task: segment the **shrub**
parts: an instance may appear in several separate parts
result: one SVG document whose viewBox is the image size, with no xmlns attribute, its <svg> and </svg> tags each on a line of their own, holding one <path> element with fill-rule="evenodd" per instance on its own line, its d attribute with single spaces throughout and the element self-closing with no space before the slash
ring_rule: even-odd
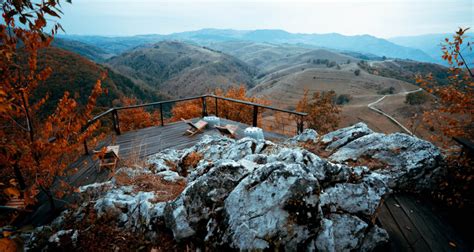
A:
<svg viewBox="0 0 474 252">
<path fill-rule="evenodd" d="M 379 91 L 378 90 L 378 94 L 385 95 L 390 94 L 394 94 L 395 92 L 395 88 L 393 87 L 389 87 L 384 89 L 383 89 Z"/>
<path fill-rule="evenodd" d="M 348 103 L 352 98 L 349 94 L 340 94 L 342 95 L 338 95 L 338 97 L 336 99 L 336 104 L 340 105 Z"/>
<path fill-rule="evenodd" d="M 424 92 L 412 92 L 414 93 L 409 93 L 406 97 L 405 103 L 407 104 L 414 105 L 419 105 L 423 104 L 427 102 L 429 98 L 427 94 Z"/>
<path fill-rule="evenodd" d="M 355 75 L 358 76 L 360 75 L 360 69 L 356 69 L 354 72 Z"/>
</svg>

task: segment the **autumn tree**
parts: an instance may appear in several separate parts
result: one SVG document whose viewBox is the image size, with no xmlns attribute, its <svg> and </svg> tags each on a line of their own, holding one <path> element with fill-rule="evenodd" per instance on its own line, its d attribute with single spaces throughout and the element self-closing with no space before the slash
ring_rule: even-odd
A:
<svg viewBox="0 0 474 252">
<path fill-rule="evenodd" d="M 318 91 L 313 93 L 312 96 L 309 96 L 309 91 L 305 90 L 303 96 L 297 105 L 296 110 L 299 112 L 304 112 L 308 114 L 303 120 L 306 125 L 306 127 L 314 129 L 319 133 L 326 133 L 337 128 L 340 119 L 339 115 L 341 111 L 340 107 L 335 104 L 336 97 L 336 93 L 334 91 L 324 92 L 320 92 Z"/>
<path fill-rule="evenodd" d="M 68 166 L 79 156 L 79 151 L 84 140 L 92 135 L 99 124 L 95 123 L 86 128 L 97 99 L 102 92 L 101 79 L 97 80 L 86 104 L 80 107 L 67 91 L 59 101 L 55 110 L 44 118 L 39 118 L 39 110 L 49 97 L 34 97 L 34 91 L 45 82 L 54 69 L 47 67 L 39 69 L 37 65 L 38 50 L 49 46 L 55 34 L 62 27 L 55 22 L 49 36 L 42 31 L 47 25 L 48 17 L 60 17 L 59 0 L 45 1 L 37 3 L 25 0 L 6 0 L 2 4 L 4 24 L 0 24 L 0 119 L 1 123 L 0 134 L 0 163 L 2 179 L 7 181 L 11 179 L 17 180 L 22 197 L 27 204 L 33 204 L 39 192 L 45 193 L 49 201 L 51 208 L 55 209 L 55 197 L 61 197 L 64 192 L 64 187 L 69 187 L 61 178 L 66 174 Z M 23 50 L 27 56 L 27 64 L 22 64 L 17 50 Z M 17 27 L 16 20 L 23 24 Z"/>
<path fill-rule="evenodd" d="M 217 114 L 219 117 L 248 124 L 252 124 L 253 116 L 253 107 L 248 105 L 218 99 L 217 104 L 218 109 Z M 181 102 L 175 105 L 172 109 L 172 116 L 174 121 L 179 120 L 182 118 L 186 119 L 199 117 L 202 116 L 202 100 L 193 100 L 191 101 Z M 232 87 L 225 91 L 221 89 L 216 89 L 214 92 L 215 95 L 234 99 L 244 101 L 266 105 L 270 104 L 267 100 L 255 97 L 249 97 L 246 89 L 243 85 L 239 87 Z M 215 99 L 209 98 L 206 101 L 208 114 L 216 114 L 215 107 Z M 262 111 L 260 111 L 259 116 L 261 119 L 262 115 Z"/>
<path fill-rule="evenodd" d="M 452 138 L 456 137 L 474 141 L 474 77 L 463 56 L 463 52 L 472 50 L 471 46 L 471 42 L 467 42 L 466 29 L 459 28 L 451 39 L 447 37 L 442 45 L 443 59 L 449 64 L 448 77 L 448 84 L 444 85 L 436 82 L 431 74 L 424 76 L 417 76 L 417 83 L 432 95 L 435 104 L 433 109 L 425 111 L 422 116 L 425 127 L 432 132 L 431 140 L 438 143 L 442 143 L 447 157 L 446 161 L 447 173 L 444 179 L 433 193 L 435 197 L 442 200 L 452 206 L 462 207 L 467 205 L 470 207 L 474 206 L 474 195 L 473 191 L 474 181 L 474 160 L 469 156 L 468 152 L 453 152 L 452 143 Z"/>
<path fill-rule="evenodd" d="M 120 119 L 120 131 L 127 131 L 149 127 L 160 124 L 160 112 L 156 110 L 152 112 L 147 111 L 144 107 L 135 108 L 120 110 L 118 114 Z M 137 104 L 137 98 L 123 97 L 119 100 L 123 106 L 129 106 Z"/>
<path fill-rule="evenodd" d="M 460 29 L 455 34 L 452 39 L 446 38 L 442 46 L 443 58 L 449 65 L 448 85 L 442 85 L 436 82 L 431 74 L 424 76 L 417 76 L 417 83 L 435 97 L 436 105 L 435 109 L 425 112 L 423 118 L 428 127 L 434 130 L 439 130 L 443 135 L 433 135 L 432 140 L 437 142 L 449 140 L 453 137 L 462 137 L 470 139 L 472 141 L 474 137 L 474 79 L 471 70 L 464 60 L 461 49 L 468 50 L 472 50 L 471 46 L 471 42 L 464 43 L 466 38 L 465 34 L 468 29 Z"/>
</svg>

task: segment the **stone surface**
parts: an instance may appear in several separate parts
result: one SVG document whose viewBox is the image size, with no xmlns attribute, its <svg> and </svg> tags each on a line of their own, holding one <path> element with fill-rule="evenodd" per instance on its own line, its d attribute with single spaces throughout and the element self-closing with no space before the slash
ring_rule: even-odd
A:
<svg viewBox="0 0 474 252">
<path fill-rule="evenodd" d="M 304 143 L 309 141 L 312 142 L 317 142 L 319 136 L 317 132 L 315 130 L 311 129 L 305 129 L 302 133 L 293 137 L 288 140 L 289 143 L 297 143 L 299 142 Z"/>
<path fill-rule="evenodd" d="M 356 139 L 374 132 L 364 123 L 360 122 L 350 127 L 343 128 L 327 134 L 321 137 L 320 142 L 326 145 L 326 151 L 333 151 Z"/>
<path fill-rule="evenodd" d="M 440 165 L 443 159 L 442 155 L 439 149 L 429 142 L 402 133 L 398 133 L 387 135 L 379 133 L 373 133 L 359 138 L 351 142 L 336 150 L 328 159 L 334 162 L 356 161 L 362 158 L 370 158 L 385 163 L 387 167 L 378 171 L 382 174 L 387 174 L 387 182 L 390 187 L 398 189 L 408 189 L 413 188 L 417 189 L 430 188 L 432 180 L 433 173 Z"/>
<path fill-rule="evenodd" d="M 349 127 L 319 137 L 315 131 L 307 130 L 300 135 L 280 144 L 249 138 L 235 140 L 215 135 L 211 136 L 205 135 L 195 146 L 182 150 L 167 150 L 151 156 L 147 160 L 149 167 L 123 167 L 116 172 L 131 178 L 141 175 L 158 176 L 169 183 L 186 182 L 186 187 L 176 199 L 166 202 L 154 202 L 154 191 L 139 191 L 135 185 L 118 185 L 116 180 L 81 187 L 78 191 L 94 200 L 84 203 L 74 214 L 79 222 L 83 216 L 80 211 L 92 203 L 99 217 L 115 218 L 122 228 L 149 235 L 161 232 L 154 224 L 159 222 L 173 233 L 174 239 L 182 243 L 191 242 L 213 250 L 251 250 L 370 251 L 388 241 L 388 234 L 380 227 L 368 223 L 374 216 L 383 196 L 390 193 L 392 189 L 427 188 L 442 159 L 440 151 L 430 143 L 404 134 L 387 135 L 373 132 L 364 124 L 360 123 Z M 333 154 L 327 159 L 322 158 L 298 145 L 309 142 L 323 146 Z M 185 158 L 192 153 L 198 153 L 201 159 L 181 177 L 177 172 L 182 168 Z M 384 164 L 382 168 L 370 169 L 357 161 L 366 161 L 372 158 Z M 61 225 L 64 219 L 60 215 L 50 227 L 57 232 L 63 229 Z"/>
</svg>

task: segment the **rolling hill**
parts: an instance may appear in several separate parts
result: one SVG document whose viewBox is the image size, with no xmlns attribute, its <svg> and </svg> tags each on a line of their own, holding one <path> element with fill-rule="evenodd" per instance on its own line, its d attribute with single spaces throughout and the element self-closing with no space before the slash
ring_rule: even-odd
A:
<svg viewBox="0 0 474 252">
<path fill-rule="evenodd" d="M 112 57 L 112 54 L 108 53 L 101 49 L 92 45 L 74 40 L 67 39 L 55 38 L 52 43 L 52 46 L 76 53 L 87 58 L 96 62 L 101 62 L 108 58 Z"/>
<path fill-rule="evenodd" d="M 37 88 L 34 97 L 42 97 L 48 92 L 49 98 L 43 108 L 43 112 L 51 112 L 55 107 L 57 103 L 66 91 L 77 97 L 77 101 L 81 104 L 85 104 L 91 91 L 97 80 L 103 72 L 107 72 L 107 77 L 103 82 L 103 87 L 108 90 L 107 94 L 103 94 L 98 100 L 98 106 L 111 107 L 114 102 L 122 96 L 135 97 L 142 101 L 155 101 L 163 99 L 163 96 L 152 90 L 138 86 L 128 78 L 103 66 L 97 64 L 79 55 L 59 48 L 49 47 L 40 51 L 38 58 L 38 65 L 40 69 L 47 65 L 53 68 L 53 72 L 49 78 Z"/>
<path fill-rule="evenodd" d="M 231 86 L 235 86 L 244 85 L 250 88 L 254 86 L 254 77 L 257 73 L 256 69 L 252 67 L 232 56 L 216 51 L 210 49 L 174 41 L 164 41 L 158 43 L 141 47 L 124 53 L 118 56 L 113 57 L 106 62 L 110 67 L 140 83 L 170 96 L 177 97 L 183 97 L 194 95 L 204 94 L 217 88 L 221 88 L 225 89 Z"/>
</svg>

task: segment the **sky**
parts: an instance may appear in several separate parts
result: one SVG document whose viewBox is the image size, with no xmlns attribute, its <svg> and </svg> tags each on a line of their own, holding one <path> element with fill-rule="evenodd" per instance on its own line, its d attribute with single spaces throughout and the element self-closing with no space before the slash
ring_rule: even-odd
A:
<svg viewBox="0 0 474 252">
<path fill-rule="evenodd" d="M 155 0 L 73 0 L 71 4 L 63 3 L 64 16 L 60 22 L 68 34 L 118 36 L 116 35 L 163 34 L 212 28 L 247 30 L 262 29 L 280 29 L 295 33 L 340 33 L 346 35 L 370 34 L 378 37 L 387 38 L 398 36 L 415 35 L 435 33 L 452 33 L 459 27 L 473 27 L 474 7 L 474 0 L 367 0 L 363 1 L 349 0 L 302 0 L 298 1 L 282 0 L 213 0 L 175 0 L 171 1 Z"/>
</svg>

